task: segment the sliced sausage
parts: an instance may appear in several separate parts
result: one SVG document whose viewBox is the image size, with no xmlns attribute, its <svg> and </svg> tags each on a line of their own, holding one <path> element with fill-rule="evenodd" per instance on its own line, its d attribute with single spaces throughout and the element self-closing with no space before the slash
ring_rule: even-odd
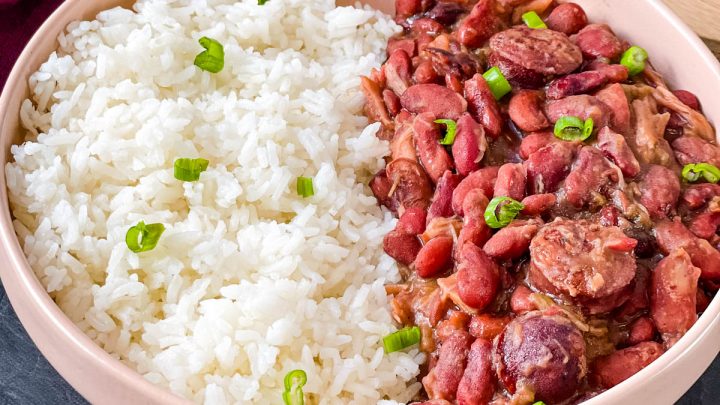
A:
<svg viewBox="0 0 720 405">
<path fill-rule="evenodd" d="M 546 83 L 546 75 L 533 70 L 528 69 L 507 59 L 500 56 L 496 53 L 491 53 L 488 59 L 489 65 L 498 67 L 513 88 L 528 89 L 539 89 Z"/>
<path fill-rule="evenodd" d="M 643 342 L 634 346 L 617 351 L 609 355 L 597 359 L 593 366 L 593 379 L 597 381 L 599 385 L 608 389 L 626 380 L 654 361 L 664 353 L 662 346 L 656 342 Z"/>
<path fill-rule="evenodd" d="M 550 124 L 542 109 L 542 103 L 543 101 L 539 92 L 530 90 L 522 90 L 511 97 L 508 109 L 508 114 L 517 127 L 524 131 L 531 132 L 539 131 L 548 128 Z"/>
<path fill-rule="evenodd" d="M 604 205 L 606 201 L 603 196 L 609 195 L 612 188 L 619 180 L 617 172 L 603 156 L 601 152 L 594 148 L 589 146 L 585 146 L 581 150 L 577 159 L 570 173 L 565 180 L 565 197 L 568 202 L 577 208 L 581 208 L 588 205 L 596 206 L 600 206 Z"/>
<path fill-rule="evenodd" d="M 535 393 L 534 399 L 548 403 L 559 403 L 572 396 L 583 383 L 587 372 L 586 348 L 582 333 L 565 316 L 544 314 L 540 311 L 533 311 L 521 316 L 510 322 L 496 340 L 494 350 L 494 360 L 499 378 L 509 392 L 513 395 L 521 386 L 532 387 Z"/>
<path fill-rule="evenodd" d="M 487 83 L 481 74 L 478 73 L 470 79 L 465 82 L 464 89 L 469 111 L 477 122 L 483 125 L 487 134 L 494 139 L 498 137 L 502 131 L 503 121 L 499 106 L 492 93 Z"/>
<path fill-rule="evenodd" d="M 605 297 L 621 291 L 630 284 L 636 274 L 636 262 L 632 253 L 637 241 L 628 237 L 617 227 L 603 227 L 585 220 L 557 220 L 543 227 L 533 239 L 530 246 L 531 270 L 537 271 L 548 280 L 557 291 L 571 297 L 583 297 L 592 298 Z"/>
<path fill-rule="evenodd" d="M 458 173 L 463 176 L 466 176 L 472 172 L 480 168 L 480 163 L 484 155 L 487 148 L 487 142 L 483 127 L 474 120 L 471 115 L 466 113 L 457 121 L 456 136 L 455 141 L 452 146 L 452 153 Z"/>
<path fill-rule="evenodd" d="M 582 63 L 582 52 L 565 34 L 551 30 L 533 29 L 526 27 L 515 27 L 496 34 L 491 38 L 489 43 L 491 50 L 499 56 L 525 68 L 546 75 L 560 75 L 567 74 L 577 69 Z"/>
<path fill-rule="evenodd" d="M 472 244 L 466 244 L 461 246 L 461 250 L 457 265 L 457 283 L 459 295 L 463 302 L 468 306 L 476 310 L 481 311 L 491 303 L 495 299 L 499 286 L 500 270 L 496 263 L 489 257 L 478 247 Z"/>
<path fill-rule="evenodd" d="M 492 362 L 492 344 L 489 340 L 483 339 L 476 339 L 471 346 L 467 360 L 467 365 L 459 384 L 457 394 L 457 401 L 459 405 L 486 405 L 493 397 L 496 384 L 496 378 L 494 368 Z"/>
<path fill-rule="evenodd" d="M 667 347 L 671 346 L 690 329 L 697 319 L 696 304 L 698 280 L 702 271 L 692 264 L 690 256 L 682 249 L 678 249 L 659 262 L 652 275 L 650 289 L 650 314 Z"/>
<path fill-rule="evenodd" d="M 432 202 L 428 210 L 427 220 L 428 224 L 434 217 L 452 217 L 454 214 L 452 206 L 452 198 L 453 192 L 463 178 L 459 175 L 457 175 L 448 170 L 443 175 L 438 181 L 432 201 Z"/>
<path fill-rule="evenodd" d="M 608 127 L 604 127 L 599 132 L 597 136 L 597 142 L 596 146 L 606 157 L 614 162 L 620 169 L 625 177 L 635 177 L 640 171 L 640 165 L 634 154 L 628 145 L 624 137 Z"/>
<path fill-rule="evenodd" d="M 412 113 L 420 114 L 426 112 L 432 113 L 436 117 L 457 120 L 467 109 L 467 103 L 462 96 L 446 87 L 435 84 L 417 84 L 408 88 L 401 96 L 401 103 L 403 107 Z"/>
<path fill-rule="evenodd" d="M 440 139 L 440 133 L 434 121 L 436 117 L 429 113 L 418 114 L 413 123 L 413 138 L 417 154 L 426 171 L 434 183 L 436 184 L 446 171 L 453 169 L 454 165 L 450 156 L 443 146 L 439 143 Z"/>
<path fill-rule="evenodd" d="M 462 217 L 463 213 L 463 203 L 467 195 L 471 190 L 476 189 L 480 190 L 489 200 L 493 195 L 499 168 L 497 167 L 486 167 L 472 173 L 462 180 L 453 193 L 452 202 L 453 211 Z"/>
<path fill-rule="evenodd" d="M 619 40 L 608 26 L 603 24 L 590 24 L 585 27 L 572 38 L 575 43 L 582 51 L 583 56 L 589 59 L 593 59 L 602 57 L 613 61 L 619 58 L 626 46 L 621 40 Z"/>
<path fill-rule="evenodd" d="M 677 175 L 671 170 L 663 166 L 657 165 L 650 165 L 645 174 L 643 174 L 639 184 L 640 194 L 640 203 L 647 208 L 650 215 L 653 219 L 662 219 L 667 217 L 670 213 L 674 211 L 680 194 L 680 182 Z"/>
<path fill-rule="evenodd" d="M 508 260 L 518 258 L 527 252 L 532 239 L 537 233 L 539 229 L 540 221 L 534 220 L 527 221 L 521 220 L 515 220 L 508 225 L 497 232 L 484 244 L 483 249 L 487 255 L 495 259 L 502 260 Z"/>
<path fill-rule="evenodd" d="M 575 34 L 588 24 L 588 18 L 582 7 L 574 3 L 565 3 L 557 6 L 545 20 L 545 22 L 549 29 L 562 32 L 568 35 Z"/>
</svg>

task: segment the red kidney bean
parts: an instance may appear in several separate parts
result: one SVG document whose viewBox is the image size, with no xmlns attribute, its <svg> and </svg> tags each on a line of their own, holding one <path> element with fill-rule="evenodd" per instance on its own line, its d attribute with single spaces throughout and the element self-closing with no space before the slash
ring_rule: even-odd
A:
<svg viewBox="0 0 720 405">
<path fill-rule="evenodd" d="M 700 112 L 701 108 L 699 100 L 696 95 L 691 92 L 684 90 L 676 90 L 672 92 L 680 101 L 689 107 Z"/>
<path fill-rule="evenodd" d="M 694 266 L 699 267 L 702 271 L 701 277 L 705 280 L 720 280 L 720 252 L 706 240 L 698 238 L 687 229 L 678 218 L 672 221 L 668 220 L 662 221 L 657 223 L 655 229 L 656 237 L 659 247 L 663 254 L 668 255 L 678 249 L 683 249 L 688 253 Z"/>
<path fill-rule="evenodd" d="M 435 6 L 426 13 L 427 16 L 443 25 L 448 26 L 453 25 L 458 19 L 462 15 L 466 12 L 466 9 L 460 4 L 452 2 L 438 2 Z"/>
<path fill-rule="evenodd" d="M 556 195 L 549 193 L 545 194 L 538 194 L 529 196 L 523 199 L 522 204 L 526 207 L 520 212 L 523 214 L 529 216 L 538 216 L 544 213 L 549 210 L 555 205 L 556 201 Z"/>
<path fill-rule="evenodd" d="M 431 240 L 421 248 L 415 260 L 415 266 L 417 273 L 420 277 L 427 278 L 433 277 L 439 274 L 448 268 L 452 262 L 453 239 L 450 237 L 438 237 Z"/>
<path fill-rule="evenodd" d="M 650 292 L 650 314 L 667 347 L 671 346 L 697 321 L 696 304 L 698 280 L 702 271 L 693 265 L 687 252 L 679 248 L 658 263 L 651 277 Z"/>
<path fill-rule="evenodd" d="M 506 163 L 499 168 L 494 190 L 494 197 L 500 197 L 502 196 L 511 198 L 518 201 L 522 200 L 525 194 L 526 182 L 526 175 L 525 170 L 522 164 Z"/>
<path fill-rule="evenodd" d="M 617 316 L 618 319 L 628 319 L 649 308 L 649 304 L 648 289 L 650 273 L 646 267 L 639 265 L 637 271 L 633 284 L 633 288 L 627 301 L 619 310 Z"/>
<path fill-rule="evenodd" d="M 426 213 L 424 209 L 417 207 L 412 207 L 405 210 L 405 212 L 400 216 L 395 228 L 397 231 L 408 234 L 417 235 L 421 234 L 425 231 L 426 225 Z"/>
<path fill-rule="evenodd" d="M 701 288 L 698 288 L 696 300 L 697 303 L 696 310 L 699 314 L 700 313 L 704 312 L 710 304 L 711 300 Z"/>
<path fill-rule="evenodd" d="M 470 115 L 466 113 L 457 121 L 456 137 L 452 147 L 452 153 L 458 173 L 463 176 L 466 176 L 472 172 L 480 168 L 480 163 L 484 155 L 487 148 L 487 142 L 483 128 Z"/>
<path fill-rule="evenodd" d="M 608 195 L 613 187 L 618 181 L 618 173 L 603 156 L 599 150 L 589 146 L 585 146 L 581 150 L 577 159 L 565 181 L 565 198 L 572 205 L 577 208 L 581 208 L 589 204 L 600 205 L 604 205 L 604 201 L 597 202 L 598 195 Z"/>
<path fill-rule="evenodd" d="M 433 194 L 432 183 L 423 169 L 416 161 L 402 158 L 392 160 L 386 167 L 387 177 L 395 187 L 392 193 L 391 198 L 397 201 L 398 209 L 400 213 L 407 208 L 416 207 L 425 208 L 429 206 L 430 200 Z"/>
<path fill-rule="evenodd" d="M 656 330 L 653 321 L 647 317 L 640 317 L 634 321 L 630 326 L 626 343 L 631 346 L 647 341 L 651 341 L 654 339 Z"/>
<path fill-rule="evenodd" d="M 689 209 L 699 209 L 709 202 L 715 197 L 720 195 L 720 184 L 703 183 L 699 184 L 689 185 L 685 190 L 682 199 Z"/>
<path fill-rule="evenodd" d="M 479 0 L 475 5 L 467 17 L 463 19 L 457 29 L 457 36 L 460 43 L 471 48 L 476 48 L 480 47 L 496 32 L 502 28 L 502 23 L 495 14 L 493 0 Z"/>
<path fill-rule="evenodd" d="M 593 366 L 593 378 L 603 387 L 608 389 L 626 380 L 651 363 L 663 354 L 664 350 L 660 344 L 656 342 L 643 342 L 634 346 L 617 351 L 609 355 L 597 359 Z"/>
<path fill-rule="evenodd" d="M 618 83 L 623 82 L 627 80 L 629 76 L 628 68 L 623 65 L 617 64 L 608 64 L 601 60 L 595 60 L 587 65 L 585 68 L 586 71 L 595 71 L 600 73 L 606 78 L 608 82 L 613 83 Z"/>
<path fill-rule="evenodd" d="M 398 96 L 390 89 L 385 89 L 382 94 L 383 100 L 387 109 L 391 116 L 395 116 L 399 113 L 401 109 L 400 100 Z"/>
<path fill-rule="evenodd" d="M 550 30 L 539 30 L 526 27 L 515 27 L 496 34 L 491 38 L 489 43 L 491 50 L 499 56 L 532 71 L 547 75 L 562 75 L 575 71 L 582 63 L 582 52 L 565 34 Z"/>
<path fill-rule="evenodd" d="M 502 316 L 500 317 L 487 314 L 480 314 L 476 315 L 473 315 L 468 326 L 469 333 L 473 336 L 480 339 L 492 340 L 502 332 L 505 327 L 512 319 L 510 316 Z"/>
<path fill-rule="evenodd" d="M 509 260 L 517 258 L 521 256 L 527 252 L 532 239 L 538 232 L 541 222 L 536 220 L 525 221 L 521 220 L 516 220 L 496 233 L 487 241 L 483 247 L 484 252 L 489 256 L 498 260 Z"/>
<path fill-rule="evenodd" d="M 546 146 L 531 154 L 525 164 L 529 193 L 534 194 L 551 193 L 557 191 L 559 184 L 569 173 L 578 145 L 570 142 L 553 142 Z"/>
<path fill-rule="evenodd" d="M 709 163 L 720 167 L 720 147 L 695 136 L 681 136 L 672 142 L 672 144 L 675 156 L 680 164 L 685 165 L 693 163 Z"/>
<path fill-rule="evenodd" d="M 421 0 L 395 0 L 396 17 L 396 21 L 401 21 L 418 13 L 421 11 Z"/>
<path fill-rule="evenodd" d="M 597 71 L 586 71 L 580 73 L 563 76 L 551 82 L 546 91 L 547 98 L 553 100 L 561 99 L 569 96 L 588 93 L 605 85 L 608 80 L 606 76 Z"/>
<path fill-rule="evenodd" d="M 703 212 L 693 217 L 689 222 L 689 230 L 695 235 L 700 238 L 709 240 L 715 236 L 720 226 L 720 212 Z"/>
<path fill-rule="evenodd" d="M 412 113 L 420 114 L 426 112 L 432 113 L 436 117 L 457 120 L 467 109 L 467 103 L 464 98 L 457 93 L 443 86 L 435 84 L 418 84 L 408 88 L 401 96 L 401 103 L 403 107 Z"/>
<path fill-rule="evenodd" d="M 373 122 L 381 122 L 384 126 L 388 126 L 392 125 L 392 121 L 385 106 L 385 104 L 381 94 L 381 90 L 377 83 L 362 75 L 361 80 L 361 89 L 366 98 L 365 111 L 368 118 Z"/>
<path fill-rule="evenodd" d="M 459 296 L 466 305 L 480 311 L 489 305 L 494 300 L 498 290 L 499 284 L 500 270 L 497 264 L 478 247 L 472 244 L 466 244 L 461 246 L 461 250 L 457 265 L 457 279 Z"/>
<path fill-rule="evenodd" d="M 465 82 L 464 88 L 469 110 L 475 120 L 484 126 L 487 134 L 494 139 L 498 137 L 502 131 L 503 121 L 499 106 L 485 80 L 481 74 L 477 74 Z"/>
<path fill-rule="evenodd" d="M 494 394 L 496 383 L 496 378 L 494 368 L 492 362 L 492 344 L 489 340 L 483 339 L 476 339 L 471 346 L 468 356 L 467 365 L 459 384 L 457 394 L 457 401 L 458 405 L 484 405 L 490 402 Z"/>
<path fill-rule="evenodd" d="M 546 25 L 551 29 L 557 31 L 562 32 L 568 35 L 575 34 L 588 24 L 588 18 L 582 7 L 574 3 L 565 3 L 557 6 L 545 20 Z"/>
<path fill-rule="evenodd" d="M 485 222 L 484 217 L 484 212 L 489 202 L 489 200 L 480 189 L 474 189 L 467 193 L 463 203 L 464 218 L 463 227 L 459 235 L 457 245 L 461 248 L 465 243 L 470 243 L 481 248 L 491 236 L 492 232 Z"/>
<path fill-rule="evenodd" d="M 626 44 L 619 40 L 608 26 L 603 24 L 590 24 L 584 28 L 572 38 L 582 51 L 583 56 L 588 59 L 603 58 L 613 61 L 618 59 L 626 48 Z"/>
<path fill-rule="evenodd" d="M 438 354 L 438 361 L 430 371 L 427 376 L 422 379 L 423 385 L 430 398 L 437 399 L 445 399 L 450 400 L 454 399 L 467 362 L 467 357 L 471 347 L 472 339 L 469 334 L 463 331 L 459 331 L 446 339 L 440 347 Z"/>
<path fill-rule="evenodd" d="M 537 310 L 537 306 L 530 296 L 534 293 L 529 288 L 521 284 L 516 287 L 511 296 L 510 303 L 511 310 L 515 313 L 519 315 L 532 311 Z"/>
<path fill-rule="evenodd" d="M 546 314 L 540 311 L 533 311 L 518 317 L 508 324 L 501 335 L 495 341 L 494 363 L 496 364 L 498 377 L 508 391 L 512 394 L 516 393 L 522 386 L 533 387 L 535 395 L 533 400 L 539 400 L 549 403 L 560 403 L 574 394 L 584 381 L 587 369 L 585 356 L 586 346 L 581 332 L 565 316 Z"/>
<path fill-rule="evenodd" d="M 550 131 L 543 131 L 541 132 L 534 132 L 523 138 L 518 152 L 521 158 L 527 160 L 532 154 L 550 144 L 553 143 L 562 142 Z"/>
<path fill-rule="evenodd" d="M 430 57 L 435 71 L 442 75 L 450 75 L 457 80 L 469 78 L 479 70 L 479 64 L 475 58 L 460 50 L 456 51 L 436 48 L 428 47 L 426 52 Z M 448 42 L 448 49 L 453 43 Z M 445 37 L 438 37 L 437 41 Z M 460 89 L 459 93 L 463 92 Z"/>
<path fill-rule="evenodd" d="M 508 110 L 508 115 L 518 128 L 524 131 L 531 132 L 539 131 L 549 127 L 550 123 L 544 113 L 541 106 L 543 101 L 540 92 L 529 90 L 521 90 L 512 96 L 509 103 Z"/>
<path fill-rule="evenodd" d="M 418 18 L 412 22 L 412 31 L 419 34 L 427 34 L 435 36 L 443 32 L 444 28 L 442 24 L 430 18 Z"/>
<path fill-rule="evenodd" d="M 492 196 L 499 168 L 497 167 L 486 167 L 472 173 L 462 180 L 453 193 L 452 202 L 453 209 L 458 215 L 463 216 L 463 204 L 466 197 L 469 192 L 474 189 L 480 190 L 488 199 Z"/>
<path fill-rule="evenodd" d="M 605 108 L 601 108 L 600 114 L 609 113 L 610 117 L 608 121 L 611 127 L 620 133 L 627 134 L 630 129 L 630 109 L 627 97 L 623 89 L 622 85 L 616 83 L 608 86 L 596 93 L 597 100 L 604 104 Z M 596 121 L 596 127 L 600 127 Z"/>
<path fill-rule="evenodd" d="M 441 137 L 438 129 L 435 123 L 435 116 L 429 113 L 421 113 L 415 119 L 413 125 L 413 138 L 418 157 L 433 182 L 436 183 L 445 172 L 454 168 L 453 162 L 450 156 L 445 149 L 439 142 Z"/>
<path fill-rule="evenodd" d="M 452 196 L 453 192 L 462 179 L 461 175 L 457 175 L 448 170 L 443 175 L 438 181 L 432 201 L 428 211 L 427 219 L 428 223 L 435 217 L 452 217 L 454 214 L 452 207 Z"/>
<path fill-rule="evenodd" d="M 445 76 L 445 81 L 446 87 L 459 94 L 463 93 L 463 84 L 460 78 L 448 72 Z"/>
<path fill-rule="evenodd" d="M 388 58 L 396 50 L 401 49 L 405 51 L 411 58 L 417 55 L 416 48 L 416 44 L 414 38 L 393 37 L 388 40 L 387 51 Z"/>
<path fill-rule="evenodd" d="M 438 76 L 433 66 L 433 63 L 429 60 L 422 60 L 418 65 L 413 75 L 414 80 L 418 84 L 425 84 L 434 83 L 438 80 Z"/>
<path fill-rule="evenodd" d="M 408 88 L 411 84 L 412 68 L 412 63 L 409 55 L 403 49 L 399 49 L 394 52 L 383 66 L 386 79 L 386 85 L 398 95 L 402 95 Z"/>
<path fill-rule="evenodd" d="M 650 165 L 646 172 L 641 178 L 639 183 L 640 195 L 640 203 L 644 205 L 653 219 L 662 219 L 667 217 L 670 213 L 674 211 L 680 194 L 681 188 L 680 182 L 676 174 L 671 170 L 663 166 L 657 165 Z"/>
<path fill-rule="evenodd" d="M 615 132 L 608 127 L 603 127 L 597 135 L 597 148 L 602 151 L 604 155 L 615 163 L 626 177 L 635 177 L 640 171 L 640 164 L 632 151 L 626 142 L 625 137 Z"/>
<path fill-rule="evenodd" d="M 554 123 L 564 116 L 574 116 L 584 120 L 592 117 L 595 127 L 601 128 L 608 125 L 610 120 L 611 112 L 608 106 L 595 97 L 587 95 L 576 95 L 557 100 L 548 101 L 546 105 L 545 112 L 550 121 Z"/>
<path fill-rule="evenodd" d="M 417 236 L 412 234 L 403 233 L 395 230 L 390 232 L 384 237 L 383 244 L 384 251 L 398 262 L 405 265 L 410 265 L 416 258 L 422 246 Z"/>
</svg>

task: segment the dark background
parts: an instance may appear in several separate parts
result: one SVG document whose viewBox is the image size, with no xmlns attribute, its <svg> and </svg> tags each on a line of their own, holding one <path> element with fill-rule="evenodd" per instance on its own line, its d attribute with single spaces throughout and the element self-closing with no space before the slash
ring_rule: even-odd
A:
<svg viewBox="0 0 720 405">
<path fill-rule="evenodd" d="M 34 405 L 49 404 L 86 404 L 83 398 L 74 391 L 55 371 L 38 351 L 18 320 L 7 298 L 4 289 L 0 285 L 0 404 L 30 404 Z M 60 4 L 63 0 L 0 0 L 0 88 L 4 83 L 17 57 L 33 33 L 50 13 Z M 720 403 L 720 357 L 718 357 L 704 375 L 686 394 L 677 404 L 683 405 L 708 405 Z"/>
</svg>

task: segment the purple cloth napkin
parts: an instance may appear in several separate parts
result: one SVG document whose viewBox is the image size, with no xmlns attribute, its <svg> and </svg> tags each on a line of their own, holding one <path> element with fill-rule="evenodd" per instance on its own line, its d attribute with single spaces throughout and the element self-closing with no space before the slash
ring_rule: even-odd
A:
<svg viewBox="0 0 720 405">
<path fill-rule="evenodd" d="M 0 88 L 2 88 L 17 58 L 33 34 L 51 13 L 61 4 L 63 0 L 0 0 Z"/>
</svg>

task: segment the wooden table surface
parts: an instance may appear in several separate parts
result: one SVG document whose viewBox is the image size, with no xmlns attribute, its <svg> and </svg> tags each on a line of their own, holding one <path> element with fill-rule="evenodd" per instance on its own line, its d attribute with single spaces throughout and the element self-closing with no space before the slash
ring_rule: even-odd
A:
<svg viewBox="0 0 720 405">
<path fill-rule="evenodd" d="M 713 52 L 720 58 L 720 0 L 662 0 L 675 12 L 696 32 L 703 38 Z"/>
</svg>

